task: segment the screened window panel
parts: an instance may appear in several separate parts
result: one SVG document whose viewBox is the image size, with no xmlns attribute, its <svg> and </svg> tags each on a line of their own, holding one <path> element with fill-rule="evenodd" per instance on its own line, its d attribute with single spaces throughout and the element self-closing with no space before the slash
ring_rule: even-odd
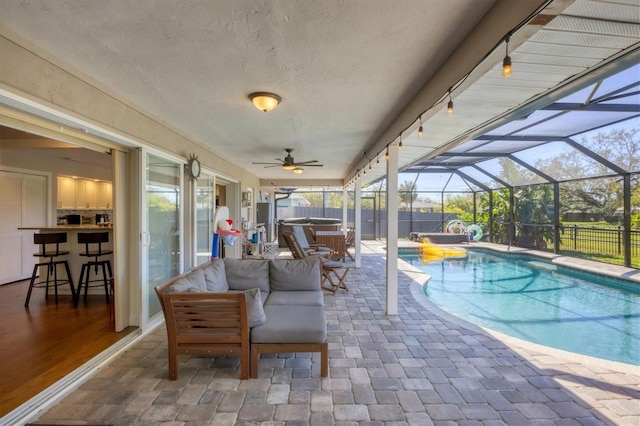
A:
<svg viewBox="0 0 640 426">
<path fill-rule="evenodd" d="M 481 183 L 492 189 L 496 189 L 502 186 L 496 181 L 480 171 L 472 167 L 462 167 L 460 171 Z"/>
<path fill-rule="evenodd" d="M 623 195 L 623 187 L 622 180 L 617 177 L 612 178 L 604 178 L 565 182 L 560 184 L 560 195 L 561 213 L 564 221 L 594 221 L 607 220 L 613 223 L 616 221 L 615 217 L 617 210 L 624 206 Z M 616 219 L 622 224 L 622 215 Z"/>
<path fill-rule="evenodd" d="M 516 135 L 523 136 L 531 135 L 548 136 L 569 136 L 583 132 L 587 129 L 591 129 L 605 125 L 620 120 L 624 120 L 633 117 L 637 113 L 606 112 L 598 111 L 599 112 L 585 111 L 575 111 L 568 114 L 564 114 L 528 129 L 521 132 L 517 132 Z"/>
<path fill-rule="evenodd" d="M 559 103 L 578 103 L 583 104 L 589 100 L 595 86 L 595 84 L 592 84 L 587 87 L 580 90 L 557 101 Z"/>
<path fill-rule="evenodd" d="M 615 91 L 630 84 L 637 83 L 640 72 L 640 65 L 636 65 L 604 80 L 596 92 L 596 98 L 598 98 Z"/>
<path fill-rule="evenodd" d="M 416 186 L 418 190 L 423 191 L 439 191 L 443 190 L 448 181 L 451 177 L 452 173 L 422 173 L 418 179 Z"/>
<path fill-rule="evenodd" d="M 519 130 L 530 126 L 539 122 L 547 119 L 553 116 L 559 112 L 555 111 L 546 111 L 536 111 L 532 113 L 524 119 L 516 120 L 512 121 L 501 126 L 485 134 L 489 136 L 494 135 L 507 135 Z"/>
<path fill-rule="evenodd" d="M 498 159 L 491 159 L 477 164 L 480 168 L 485 170 L 491 174 L 505 181 L 510 185 L 515 186 L 535 184 L 547 182 L 543 178 L 538 175 L 533 173 L 512 160 L 503 157 Z"/>
<path fill-rule="evenodd" d="M 540 147 L 533 148 L 519 153 L 514 154 L 514 156 L 525 161 L 530 161 L 535 158 L 535 167 L 557 180 L 563 181 L 566 180 L 600 176 L 612 174 L 612 171 L 593 159 L 563 142 L 553 142 Z"/>
<path fill-rule="evenodd" d="M 547 142 L 536 141 L 518 140 L 501 140 L 492 142 L 474 151 L 471 153 L 494 152 L 508 154 L 522 150 L 528 148 L 532 146 L 536 146 Z"/>
<path fill-rule="evenodd" d="M 600 102 L 603 104 L 610 104 L 639 105 L 640 103 L 640 94 L 636 92 L 640 89 L 636 86 L 628 90 L 616 95 L 619 96 L 614 99 Z"/>
<path fill-rule="evenodd" d="M 450 152 L 457 153 L 470 151 L 479 147 L 487 143 L 487 141 L 471 140 L 467 142 L 466 142 L 455 148 L 450 150 Z"/>
</svg>

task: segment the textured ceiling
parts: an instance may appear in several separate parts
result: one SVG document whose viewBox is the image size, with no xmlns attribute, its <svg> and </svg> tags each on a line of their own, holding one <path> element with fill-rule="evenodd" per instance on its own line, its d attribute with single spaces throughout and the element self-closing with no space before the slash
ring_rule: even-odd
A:
<svg viewBox="0 0 640 426">
<path fill-rule="evenodd" d="M 489 9 L 496 0 L 416 0 L 228 1 L 74 0 L 53 2 L 2 0 L 1 25 L 105 86 L 108 90 L 235 163 L 266 179 L 289 178 L 293 173 L 251 165 L 251 161 L 272 161 L 285 155 L 284 148 L 293 148 L 296 161 L 318 159 L 325 167 L 305 170 L 304 178 L 343 178 L 365 148 L 376 140 Z M 282 105 L 268 114 L 255 109 L 246 96 L 253 91 L 272 91 L 283 97 Z"/>
<path fill-rule="evenodd" d="M 365 150 L 371 159 L 402 133 L 405 147 L 398 158 L 402 169 L 492 126 L 494 118 L 513 119 L 521 106 L 545 96 L 556 87 L 639 45 L 640 5 L 637 0 L 554 0 L 549 4 L 542 0 L 321 0 L 276 0 L 268 1 L 246 0 L 135 0 L 59 0 L 55 1 L 1 0 L 0 26 L 51 55 L 73 72 L 90 77 L 111 93 L 267 181 L 341 179 L 351 180 L 355 170 L 369 168 Z M 300 177 L 282 169 L 251 165 L 253 161 L 268 162 L 285 156 L 284 148 L 293 148 L 295 161 L 318 160 L 325 167 L 307 168 Z M 283 97 L 283 103 L 273 112 L 263 113 L 253 107 L 246 95 L 255 91 L 272 91 Z M 508 81 L 499 76 L 504 47 L 502 37 L 518 26 L 511 39 L 510 53 L 514 62 L 514 74 Z M 446 101 L 434 104 L 453 85 L 456 114 L 448 117 L 442 108 Z M 539 16 L 520 28 L 521 20 L 541 5 L 547 6 Z M 416 134 L 418 115 L 424 119 L 426 137 L 418 138 Z M 372 181 L 385 174 L 380 166 L 363 181 Z"/>
</svg>

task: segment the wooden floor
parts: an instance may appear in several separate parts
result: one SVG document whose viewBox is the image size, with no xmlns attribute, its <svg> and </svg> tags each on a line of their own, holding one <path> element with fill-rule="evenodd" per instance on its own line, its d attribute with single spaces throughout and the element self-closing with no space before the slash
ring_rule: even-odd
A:
<svg viewBox="0 0 640 426">
<path fill-rule="evenodd" d="M 19 282 L 0 286 L 0 394 L 0 417 L 8 413 L 89 360 L 137 328 L 130 327 L 119 333 L 114 332 L 109 319 L 109 307 L 102 296 L 90 296 L 86 304 L 81 301 L 77 308 L 73 307 L 71 296 L 60 296 L 57 306 L 51 293 L 47 302 L 44 289 L 34 289 L 28 309 L 23 306 L 28 288 L 28 280 Z"/>
</svg>

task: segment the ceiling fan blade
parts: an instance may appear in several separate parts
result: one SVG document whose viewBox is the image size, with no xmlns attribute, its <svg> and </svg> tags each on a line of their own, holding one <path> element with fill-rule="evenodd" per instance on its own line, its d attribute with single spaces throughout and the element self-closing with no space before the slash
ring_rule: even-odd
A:
<svg viewBox="0 0 640 426">
<path fill-rule="evenodd" d="M 323 164 L 302 164 L 298 163 L 297 165 L 303 166 L 306 167 L 323 167 Z"/>
<path fill-rule="evenodd" d="M 279 165 L 282 163 L 266 162 L 252 162 L 252 164 L 259 165 Z"/>
<path fill-rule="evenodd" d="M 312 163 L 318 163 L 318 160 L 309 160 L 311 161 L 296 162 L 293 164 L 298 165 L 308 165 Z"/>
</svg>

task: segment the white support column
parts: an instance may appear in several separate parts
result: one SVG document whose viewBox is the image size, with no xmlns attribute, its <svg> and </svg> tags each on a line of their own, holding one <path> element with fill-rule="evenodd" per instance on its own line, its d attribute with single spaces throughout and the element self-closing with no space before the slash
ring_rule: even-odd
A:
<svg viewBox="0 0 640 426">
<path fill-rule="evenodd" d="M 389 159 L 387 162 L 387 197 L 386 201 L 387 207 L 387 250 L 386 269 L 387 273 L 386 278 L 387 287 L 386 292 L 386 311 L 388 315 L 398 315 L 398 151 L 397 146 L 394 144 L 388 148 L 389 154 Z"/>
<path fill-rule="evenodd" d="M 355 260 L 355 267 L 358 268 L 361 266 L 361 247 L 360 249 L 362 223 L 361 216 L 361 182 L 359 179 L 355 184 L 354 211 L 355 217 L 355 221 L 354 225 L 355 229 L 355 239 L 354 246 L 355 252 L 354 256 Z"/>
<path fill-rule="evenodd" d="M 343 189 L 343 199 L 342 224 L 343 232 L 346 234 L 348 226 L 348 191 L 345 187 L 345 189 Z"/>
</svg>

